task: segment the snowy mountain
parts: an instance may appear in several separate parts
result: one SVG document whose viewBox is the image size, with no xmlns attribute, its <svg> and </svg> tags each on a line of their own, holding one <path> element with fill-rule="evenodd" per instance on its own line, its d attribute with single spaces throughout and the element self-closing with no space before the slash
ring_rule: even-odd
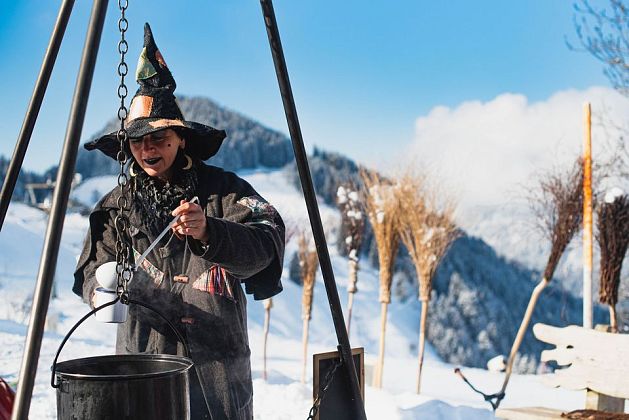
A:
<svg viewBox="0 0 629 420">
<path fill-rule="evenodd" d="M 517 310 L 509 311 L 510 302 L 518 303 L 527 291 L 520 288 L 521 277 L 527 273 L 502 261 L 488 246 L 478 239 L 463 238 L 452 248 L 453 257 L 440 269 L 431 311 L 430 342 L 424 367 L 423 393 L 420 397 L 414 394 L 419 303 L 412 299 L 404 301 L 396 299 L 390 304 L 383 390 L 366 387 L 366 407 L 369 418 L 405 419 L 421 418 L 448 419 L 486 419 L 494 418 L 487 405 L 451 372 L 454 366 L 444 362 L 438 355 L 442 353 L 463 361 L 484 345 L 489 349 L 506 326 L 495 319 L 502 317 L 518 318 Z M 249 300 L 248 321 L 252 354 L 256 419 L 284 419 L 305 418 L 310 407 L 312 371 L 309 365 L 306 384 L 301 384 L 301 288 L 287 278 L 286 264 L 283 277 L 285 291 L 274 298 L 268 351 L 269 381 L 261 379 L 263 311 L 262 303 Z M 18 377 L 27 320 L 29 295 L 34 285 L 46 223 L 46 214 L 18 203 L 12 203 L 0 239 L 0 265 L 2 272 L 0 307 L 9 308 L 0 318 L 0 375 L 13 383 Z M 50 364 L 61 338 L 88 308 L 70 290 L 73 269 L 87 226 L 87 217 L 70 213 L 66 218 L 57 273 L 57 296 L 51 303 L 48 328 L 44 338 L 32 404 L 31 418 L 55 419 L 54 391 L 49 385 Z M 379 334 L 378 271 L 365 263 L 359 275 L 359 292 L 356 296 L 351 340 L 353 347 L 365 347 L 367 383 L 376 358 Z M 301 194 L 291 185 L 283 171 L 259 170 L 239 173 L 275 205 L 283 216 L 305 222 L 305 206 Z M 515 375 L 503 406 L 530 404 L 572 409 L 582 405 L 580 393 L 546 389 L 538 384 L 536 377 Z M 67 359 L 112 353 L 116 327 L 91 319 L 75 333 L 60 358 Z M 333 350 L 337 346 L 322 278 L 318 274 L 314 293 L 313 316 L 310 327 L 309 354 Z M 74 199 L 90 200 L 116 183 L 114 176 L 89 179 L 74 192 Z M 341 301 L 347 302 L 347 261 L 330 245 L 330 252 Z M 466 373 L 475 384 L 488 391 L 498 388 L 502 381 L 502 374 L 467 368 Z M 325 226 L 339 223 L 336 208 L 321 204 L 321 212 Z M 296 244 L 292 240 L 287 247 L 287 257 L 296 251 Z M 540 312 L 553 311 L 553 305 L 542 302 Z M 484 357 L 494 353 L 486 349 L 480 354 Z M 486 285 L 482 280 L 490 276 L 493 280 Z M 550 292 L 548 301 L 557 301 Z"/>
<path fill-rule="evenodd" d="M 470 212 L 460 222 L 467 234 L 458 240 L 445 258 L 435 280 L 435 296 L 431 304 L 430 319 L 433 331 L 428 338 L 443 361 L 484 368 L 487 360 L 497 355 L 508 353 L 531 290 L 538 278 L 537 272 L 544 266 L 548 245 L 545 239 L 533 236 L 526 209 L 505 206 L 501 208 L 485 208 Z M 307 224 L 305 209 L 296 213 L 294 196 L 299 194 L 299 179 L 292 158 L 289 139 L 235 112 L 224 109 L 207 98 L 182 98 L 178 102 L 187 118 L 226 129 L 229 135 L 218 155 L 210 159 L 209 163 L 259 174 L 255 168 L 266 167 L 273 175 L 259 183 L 270 196 L 277 196 L 281 191 L 293 205 L 285 205 L 281 214 Z M 572 251 L 561 262 L 553 286 L 545 293 L 533 319 L 557 324 L 578 323 L 581 318 L 580 304 L 574 296 L 579 295 L 577 272 L 580 267 L 579 253 Z M 339 183 L 349 180 L 359 183 L 359 165 L 347 157 L 316 149 L 309 159 L 315 189 L 328 210 L 325 214 L 332 220 L 324 223 L 332 232 L 338 225 L 334 201 Z M 90 207 L 115 184 L 115 178 L 109 176 L 118 170 L 115 162 L 98 152 L 80 150 L 76 170 L 84 175 L 84 182 L 73 191 L 72 198 Z M 397 260 L 393 294 L 398 300 L 413 308 L 409 316 L 414 324 L 418 323 L 416 296 L 417 285 L 415 271 L 402 246 Z M 528 334 L 521 349 L 522 361 L 517 363 L 516 370 L 534 372 L 542 345 Z M 377 266 L 376 244 L 368 228 L 363 248 L 363 267 Z M 113 119 L 101 132 L 114 131 L 117 122 Z M 287 263 L 294 257 L 289 251 L 286 255 Z M 285 172 L 270 170 L 286 166 Z M 330 245 L 335 244 L 335 238 L 330 238 Z M 410 350 L 417 345 L 411 341 Z M 276 185 L 280 176 L 282 185 Z"/>
<path fill-rule="evenodd" d="M 397 259 L 392 303 L 389 310 L 383 391 L 367 387 L 366 408 L 370 418 L 411 419 L 415 417 L 477 419 L 494 418 L 484 402 L 451 373 L 454 366 L 464 365 L 471 380 L 486 391 L 498 390 L 503 375 L 469 367 L 482 368 L 491 357 L 508 353 L 531 291 L 537 281 L 548 250 L 547 240 L 534 234 L 526 207 L 510 205 L 497 208 L 475 208 L 458 221 L 466 233 L 453 244 L 435 275 L 433 297 L 430 303 L 427 358 L 421 397 L 411 393 L 414 388 L 420 306 L 414 269 L 403 249 Z M 309 224 L 288 138 L 204 98 L 180 98 L 180 105 L 188 118 L 226 129 L 229 135 L 218 155 L 208 162 L 237 171 L 278 208 L 284 218 L 304 227 Z M 291 419 L 304 417 L 311 405 L 311 387 L 297 382 L 301 374 L 301 287 L 289 279 L 289 265 L 297 249 L 293 240 L 287 244 L 283 282 L 285 291 L 274 299 L 269 344 L 269 381 L 262 380 L 262 343 L 264 312 L 261 303 L 250 301 L 248 317 L 254 379 L 256 419 Z M 0 237 L 0 377 L 17 380 L 33 286 L 36 278 L 46 224 L 46 214 L 18 203 L 12 204 Z M 88 225 L 86 216 L 70 212 L 66 218 L 56 275 L 55 298 L 51 301 L 31 413 L 34 418 L 54 418 L 54 394 L 48 383 L 50 362 L 62 337 L 87 309 L 70 291 L 74 266 Z M 316 150 L 309 159 L 341 301 L 347 302 L 347 261 L 337 244 L 339 217 L 334 201 L 338 184 L 352 178 L 357 183 L 359 164 L 335 153 Z M 367 384 L 378 352 L 379 329 L 378 274 L 375 243 L 368 234 L 364 244 L 350 340 L 354 347 L 365 347 Z M 581 322 L 581 302 L 578 298 L 581 260 L 577 244 L 561 261 L 554 283 L 542 295 L 532 321 L 561 325 Z M 81 149 L 76 167 L 85 180 L 72 192 L 72 199 L 90 207 L 116 184 L 116 163 L 98 152 L 89 153 Z M 514 376 L 504 406 L 539 405 L 568 409 L 582 406 L 579 394 L 539 387 L 534 376 Z M 112 353 L 116 327 L 91 320 L 74 334 L 62 359 Z M 334 350 L 337 343 L 322 280 L 318 274 L 310 333 L 309 354 Z M 514 368 L 516 372 L 535 372 L 543 345 L 527 333 Z M 273 400 L 291 400 L 280 411 Z M 101 131 L 115 130 L 115 120 Z M 594 319 L 606 321 L 600 309 Z M 309 366 L 307 382 L 313 377 Z M 37 174 L 27 174 L 32 180 Z"/>
<path fill-rule="evenodd" d="M 529 269 L 524 265 L 500 255 L 482 239 L 466 235 L 457 240 L 445 257 L 434 279 L 434 294 L 429 315 L 430 328 L 428 339 L 441 359 L 447 362 L 483 368 L 488 360 L 500 354 L 508 354 L 532 290 L 539 278 L 538 272 Z M 274 203 L 280 210 L 285 219 L 298 219 L 302 225 L 307 223 L 305 208 L 295 187 L 287 184 L 292 172 L 270 171 L 265 177 L 258 171 L 250 181 L 259 188 L 264 196 L 275 197 Z M 577 324 L 581 322 L 581 301 L 570 293 L 561 289 L 560 284 L 552 284 L 542 296 L 532 322 L 543 322 L 558 325 Z M 417 331 L 420 306 L 416 301 L 417 287 L 414 270 L 409 261 L 401 258 L 394 279 L 394 296 L 407 313 L 407 320 L 413 327 L 408 333 L 412 335 Z M 515 369 L 522 372 L 535 372 L 543 345 L 529 333 L 525 337 Z M 74 199 L 93 205 L 94 199 L 115 185 L 115 177 L 89 179 L 75 191 Z M 324 226 L 339 226 L 337 210 L 329 205 L 322 205 L 322 216 L 327 222 Z M 287 264 L 296 258 L 293 248 L 286 253 Z M 597 319 L 603 322 L 603 313 L 597 310 Z M 416 343 L 411 341 L 409 351 L 415 351 Z M 377 286 L 378 280 L 377 275 L 372 281 L 372 288 Z M 378 336 L 369 336 L 375 347 Z M 373 270 L 366 262 L 361 267 Z M 373 324 L 373 333 L 378 332 L 378 326 Z M 359 288 L 364 287 L 365 282 L 361 278 Z M 330 244 L 335 244 L 335 238 L 329 238 Z M 345 272 L 345 266 L 340 266 L 341 272 Z M 346 287 L 341 283 L 340 288 Z"/>
<path fill-rule="evenodd" d="M 259 167 L 276 168 L 282 167 L 293 160 L 293 153 L 290 141 L 286 136 L 238 113 L 227 109 L 204 97 L 192 97 L 178 96 L 177 101 L 184 115 L 188 120 L 206 124 L 227 131 L 227 136 L 218 153 L 210 159 L 210 163 L 232 171 Z M 77 156 L 76 171 L 82 174 L 84 178 L 117 173 L 119 164 L 97 151 L 89 152 L 81 147 Z M 113 117 L 102 129 L 89 138 L 94 139 L 119 128 L 119 121 Z"/>
</svg>

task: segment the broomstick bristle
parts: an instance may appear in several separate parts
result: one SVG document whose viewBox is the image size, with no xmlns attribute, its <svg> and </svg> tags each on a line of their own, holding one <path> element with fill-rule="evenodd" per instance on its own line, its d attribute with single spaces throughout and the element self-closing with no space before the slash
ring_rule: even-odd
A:
<svg viewBox="0 0 629 420">
<path fill-rule="evenodd" d="M 596 238 L 599 244 L 601 252 L 600 263 L 600 279 L 599 298 L 600 302 L 613 306 L 618 302 L 618 291 L 623 261 L 629 245 L 629 195 L 617 196 L 611 203 L 604 202 L 600 205 L 597 212 L 597 233 Z"/>
<path fill-rule="evenodd" d="M 460 234 L 453 220 L 454 206 L 453 202 L 437 193 L 437 189 L 433 186 L 429 186 L 425 177 L 408 174 L 401 178 L 399 182 L 400 187 L 397 191 L 398 199 L 401 209 L 399 228 L 402 241 L 408 250 L 416 269 L 420 290 L 420 299 L 429 300 L 432 287 L 432 279 L 439 264 L 454 239 Z"/>
<path fill-rule="evenodd" d="M 583 161 L 579 158 L 567 172 L 558 172 L 545 175 L 539 182 L 538 190 L 533 193 L 530 199 L 531 206 L 541 229 L 549 238 L 551 242 L 551 249 L 544 272 L 544 277 L 550 281 L 553 276 L 559 261 L 567 246 L 581 227 L 582 222 L 583 196 Z"/>
<path fill-rule="evenodd" d="M 312 241 L 306 237 L 306 232 L 302 231 L 299 236 L 298 243 L 298 255 L 300 270 L 300 276 L 303 283 L 302 304 L 302 318 L 305 320 L 309 320 L 311 316 L 314 286 L 318 264 L 318 258 L 316 250 L 312 246 Z"/>
<path fill-rule="evenodd" d="M 395 195 L 395 185 L 391 182 L 382 178 L 375 172 L 362 171 L 361 174 L 365 187 L 363 199 L 374 234 L 378 251 L 380 275 L 380 301 L 384 303 L 390 303 L 392 275 L 393 266 L 399 245 L 399 232 L 398 228 L 400 208 Z"/>
</svg>

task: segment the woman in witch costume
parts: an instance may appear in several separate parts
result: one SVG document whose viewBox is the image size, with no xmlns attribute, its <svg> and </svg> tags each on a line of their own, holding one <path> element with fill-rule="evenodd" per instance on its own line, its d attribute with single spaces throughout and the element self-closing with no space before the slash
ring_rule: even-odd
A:
<svg viewBox="0 0 629 420">
<path fill-rule="evenodd" d="M 131 194 L 129 239 L 135 261 L 142 254 L 175 216 L 180 215 L 179 221 L 140 265 L 129 285 L 129 296 L 160 309 L 187 339 L 192 359 L 199 374 L 200 382 L 191 374 L 191 418 L 234 419 L 252 419 L 252 389 L 246 316 L 246 301 L 241 285 L 257 300 L 270 297 L 283 290 L 280 282 L 284 248 L 284 225 L 278 213 L 246 182 L 234 174 L 202 163 L 217 152 L 226 134 L 221 130 L 185 120 L 174 98 L 175 82 L 154 42 L 150 27 L 146 23 L 143 49 L 139 61 L 136 77 L 140 86 L 131 103 L 126 128 L 130 138 L 128 150 L 133 157 L 129 170 L 130 180 L 128 189 L 115 188 L 101 199 L 90 215 L 90 228 L 76 270 L 73 291 L 90 304 L 97 284 L 94 274 L 99 266 L 115 259 L 117 199 L 122 194 Z M 183 354 L 182 345 L 164 323 L 141 306 L 130 305 L 128 320 L 118 326 L 116 349 L 118 353 L 152 353 Z M 97 149 L 115 159 L 120 147 L 115 132 L 84 145 L 89 150 Z M 211 416 L 207 413 L 203 393 L 211 409 Z M 196 195 L 199 203 L 191 202 Z"/>
</svg>

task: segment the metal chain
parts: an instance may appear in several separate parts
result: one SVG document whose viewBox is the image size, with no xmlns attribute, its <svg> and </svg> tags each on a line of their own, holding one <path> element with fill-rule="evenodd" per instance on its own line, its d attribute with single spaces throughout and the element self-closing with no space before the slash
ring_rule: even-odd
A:
<svg viewBox="0 0 629 420">
<path fill-rule="evenodd" d="M 333 380 L 336 372 L 339 367 L 343 364 L 342 358 L 335 361 L 335 364 L 331 370 L 329 370 L 324 379 L 323 383 L 323 387 L 315 399 L 313 405 L 310 410 L 308 415 L 307 420 L 313 420 L 317 414 L 321 403 Z"/>
<path fill-rule="evenodd" d="M 124 15 L 128 6 L 128 0 L 119 0 L 118 3 L 121 14 L 118 24 L 121 38 L 118 44 L 118 51 L 120 55 L 120 61 L 118 65 L 117 72 L 120 77 L 120 82 L 117 93 L 120 100 L 120 104 L 117 115 L 120 122 L 120 127 L 116 135 L 120 149 L 116 156 L 120 169 L 117 181 L 121 193 L 117 200 L 118 211 L 114 221 L 116 232 L 116 244 L 115 248 L 117 268 L 117 292 L 122 303 L 128 303 L 128 283 L 131 279 L 132 273 L 130 262 L 129 227 L 129 220 L 125 213 L 130 207 L 128 192 L 129 180 L 124 168 L 129 159 L 126 152 L 126 146 L 128 142 L 128 134 L 124 124 L 129 113 L 125 103 L 128 91 L 125 81 L 128 71 L 128 66 L 125 61 L 125 56 L 128 51 L 128 44 L 125 38 L 125 33 L 128 28 L 128 21 Z"/>
</svg>

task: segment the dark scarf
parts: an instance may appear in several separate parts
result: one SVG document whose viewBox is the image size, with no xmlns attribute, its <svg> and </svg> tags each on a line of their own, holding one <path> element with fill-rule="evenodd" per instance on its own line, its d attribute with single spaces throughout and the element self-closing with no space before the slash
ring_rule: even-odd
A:
<svg viewBox="0 0 629 420">
<path fill-rule="evenodd" d="M 133 208 L 139 213 L 142 223 L 149 233 L 156 236 L 169 224 L 173 217 L 171 212 L 180 205 L 181 200 L 189 201 L 194 197 L 198 184 L 197 165 L 194 161 L 191 169 L 186 170 L 182 169 L 187 163 L 185 156 L 180 151 L 173 164 L 173 177 L 172 182 L 166 182 L 158 178 L 148 176 L 137 164 L 132 162 L 136 175 L 132 177 Z"/>
</svg>

